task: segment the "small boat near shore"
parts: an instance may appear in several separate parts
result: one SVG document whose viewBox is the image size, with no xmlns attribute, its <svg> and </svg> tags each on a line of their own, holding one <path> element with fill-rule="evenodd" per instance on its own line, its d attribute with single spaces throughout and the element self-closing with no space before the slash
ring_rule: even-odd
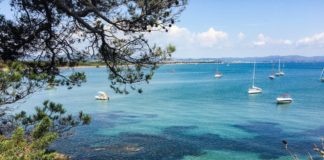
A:
<svg viewBox="0 0 324 160">
<path fill-rule="evenodd" d="M 99 91 L 97 96 L 95 96 L 95 99 L 98 100 L 109 100 L 109 99 L 108 95 L 104 92 L 103 91 Z"/>
<path fill-rule="evenodd" d="M 276 99 L 277 104 L 288 104 L 292 102 L 293 100 L 290 96 L 289 94 L 283 94 L 278 97 Z"/>
</svg>

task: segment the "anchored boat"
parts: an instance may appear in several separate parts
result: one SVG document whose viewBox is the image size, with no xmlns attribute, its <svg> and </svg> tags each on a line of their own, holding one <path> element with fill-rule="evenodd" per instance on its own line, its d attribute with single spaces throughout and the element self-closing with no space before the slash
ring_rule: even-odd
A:
<svg viewBox="0 0 324 160">
<path fill-rule="evenodd" d="M 278 76 L 284 76 L 284 74 L 285 74 L 281 68 L 280 60 L 279 58 L 278 71 L 275 75 Z"/>
<path fill-rule="evenodd" d="M 272 64 L 272 72 L 270 76 L 269 74 L 269 79 L 273 80 L 274 79 L 275 79 L 274 66 L 273 62 Z"/>
<path fill-rule="evenodd" d="M 222 77 L 222 73 L 220 72 L 219 71 L 218 67 L 219 63 L 217 63 L 217 69 L 215 74 L 215 78 L 221 78 Z"/>
<path fill-rule="evenodd" d="M 294 100 L 287 94 L 284 94 L 280 95 L 280 96 L 276 98 L 277 104 L 287 104 L 292 102 Z"/>
<path fill-rule="evenodd" d="M 251 94 L 257 94 L 262 93 L 262 89 L 258 87 L 255 86 L 255 67 L 256 65 L 254 61 L 253 77 L 252 82 L 252 86 L 248 89 L 248 93 Z"/>
<path fill-rule="evenodd" d="M 324 77 L 323 76 L 324 72 L 324 68 L 323 67 L 322 72 L 320 77 L 320 81 L 323 82 L 324 82 Z"/>
<path fill-rule="evenodd" d="M 99 91 L 97 96 L 95 96 L 95 99 L 98 100 L 109 100 L 109 99 L 108 95 L 104 92 L 103 91 Z"/>
</svg>

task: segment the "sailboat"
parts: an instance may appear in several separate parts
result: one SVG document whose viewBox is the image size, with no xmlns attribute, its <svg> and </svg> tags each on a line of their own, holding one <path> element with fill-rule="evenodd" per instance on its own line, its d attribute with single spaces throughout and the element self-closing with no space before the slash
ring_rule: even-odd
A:
<svg viewBox="0 0 324 160">
<path fill-rule="evenodd" d="M 324 67 L 323 69 L 320 77 L 320 81 L 323 82 L 324 82 L 324 76 L 323 78 L 324 71 Z"/>
<path fill-rule="evenodd" d="M 214 78 L 221 78 L 222 77 L 222 73 L 220 71 L 219 73 L 218 67 L 219 63 L 217 63 L 217 68 L 216 72 L 214 76 L 216 77 Z"/>
<path fill-rule="evenodd" d="M 262 89 L 258 87 L 255 86 L 255 69 L 256 63 L 254 62 L 253 76 L 252 87 L 249 88 L 248 91 L 249 94 L 257 94 L 262 93 Z"/>
<path fill-rule="evenodd" d="M 280 59 L 279 58 L 278 71 L 275 75 L 278 76 L 283 76 L 285 74 L 281 69 Z"/>
<path fill-rule="evenodd" d="M 285 74 L 283 70 L 285 67 L 284 63 L 283 65 L 282 63 L 282 68 L 280 74 L 281 72 L 281 76 L 284 76 Z"/>
<path fill-rule="evenodd" d="M 274 79 L 275 79 L 274 66 L 273 62 L 272 64 L 272 72 L 270 76 L 269 74 L 269 79 L 273 80 Z"/>
</svg>

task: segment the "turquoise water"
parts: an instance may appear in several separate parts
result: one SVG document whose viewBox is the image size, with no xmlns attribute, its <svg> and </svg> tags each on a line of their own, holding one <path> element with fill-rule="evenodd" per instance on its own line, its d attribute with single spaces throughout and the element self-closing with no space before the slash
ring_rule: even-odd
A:
<svg viewBox="0 0 324 160">
<path fill-rule="evenodd" d="M 128 95 L 115 95 L 110 88 L 105 68 L 96 68 L 80 69 L 87 73 L 87 83 L 81 87 L 72 89 L 60 88 L 38 92 L 29 98 L 23 103 L 19 103 L 21 109 L 32 111 L 34 106 L 40 105 L 43 100 L 47 99 L 64 104 L 69 112 L 76 113 L 81 110 L 91 114 L 93 118 L 92 125 L 76 128 L 74 135 L 59 141 L 52 146 L 52 148 L 70 155 L 75 159 L 128 159 L 167 160 L 179 159 L 183 160 L 212 159 L 289 159 L 281 143 L 283 139 L 289 140 L 289 146 L 296 152 L 306 155 L 308 151 L 312 153 L 312 145 L 319 142 L 319 138 L 324 132 L 324 83 L 319 82 L 319 75 L 324 64 L 315 63 L 305 64 L 290 63 L 285 65 L 285 76 L 272 81 L 267 78 L 271 71 L 271 64 L 257 64 L 256 77 L 256 86 L 263 88 L 263 93 L 259 95 L 248 95 L 247 90 L 251 83 L 253 64 L 242 64 L 220 65 L 219 68 L 225 76 L 220 79 L 214 79 L 214 74 L 216 66 L 212 64 L 168 65 L 162 66 L 157 72 L 152 82 L 148 85 L 143 84 L 144 94 L 132 93 Z M 294 99 L 294 103 L 287 105 L 276 105 L 275 98 L 282 93 L 289 93 Z M 108 92 L 112 100 L 107 102 L 95 101 L 94 96 L 100 90 Z"/>
</svg>

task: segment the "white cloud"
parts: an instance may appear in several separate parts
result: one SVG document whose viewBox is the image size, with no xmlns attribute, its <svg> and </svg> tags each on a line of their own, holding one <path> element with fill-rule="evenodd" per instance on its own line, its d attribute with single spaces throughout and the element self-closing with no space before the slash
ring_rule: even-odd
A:
<svg viewBox="0 0 324 160">
<path fill-rule="evenodd" d="M 283 55 L 296 54 L 304 55 L 306 53 L 323 54 L 324 40 L 324 32 L 317 34 L 295 39 L 281 38 L 275 38 L 262 33 L 258 34 L 254 40 L 247 37 L 245 32 L 241 32 L 233 33 L 234 37 L 230 37 L 230 34 L 224 31 L 213 28 L 212 27 L 202 32 L 195 32 L 185 27 L 175 26 L 168 28 L 169 32 L 152 32 L 146 35 L 151 44 L 155 43 L 159 46 L 163 47 L 168 44 L 172 44 L 176 46 L 177 50 L 173 55 L 173 57 L 182 57 L 193 58 L 210 57 L 233 56 L 239 56 L 264 55 L 262 56 L 279 54 Z M 302 44 L 309 47 L 298 47 L 302 45 Z"/>
<path fill-rule="evenodd" d="M 177 26 L 173 26 L 173 28 L 172 26 L 167 34 L 169 37 L 174 38 L 180 38 L 184 36 L 190 36 L 191 33 L 190 32 L 188 29 L 179 27 Z"/>
<path fill-rule="evenodd" d="M 213 28 L 209 28 L 209 30 L 205 32 L 197 33 L 197 35 L 195 39 L 199 42 L 201 46 L 209 47 L 213 47 L 217 45 L 221 42 L 227 39 L 228 36 L 226 32 L 220 31 L 218 31 Z"/>
<path fill-rule="evenodd" d="M 171 44 L 175 45 L 177 49 L 173 56 L 176 57 L 214 57 L 218 51 L 225 49 L 230 48 L 228 43 L 229 43 L 228 33 L 224 31 L 218 30 L 212 27 L 207 30 L 200 32 L 194 32 L 186 28 L 175 25 L 170 28 L 168 28 L 168 32 L 155 32 L 147 33 L 146 36 L 151 44 L 156 44 L 162 47 Z"/>
<path fill-rule="evenodd" d="M 290 45 L 294 43 L 290 40 L 277 40 L 277 43 L 280 44 Z"/>
<path fill-rule="evenodd" d="M 188 29 L 183 27 L 179 27 L 175 25 L 171 27 L 167 33 L 163 32 L 154 32 L 146 36 L 155 43 L 162 44 L 170 43 L 174 44 L 179 48 L 183 47 L 183 48 L 191 46 L 206 48 L 221 47 L 223 43 L 227 40 L 228 36 L 228 34 L 227 33 L 223 31 L 219 31 L 213 28 L 209 28 L 207 31 L 203 32 L 192 32 Z"/>
<path fill-rule="evenodd" d="M 258 46 L 263 46 L 264 45 L 269 41 L 268 38 L 266 38 L 263 34 L 259 34 L 256 41 L 253 42 L 253 45 Z"/>
<path fill-rule="evenodd" d="M 305 37 L 297 41 L 297 45 L 324 45 L 324 32 L 321 33 L 320 33 L 307 37 Z"/>
<path fill-rule="evenodd" d="M 242 32 L 240 32 L 240 34 L 239 32 L 237 36 L 239 40 L 241 40 L 245 39 L 245 34 Z"/>
<path fill-rule="evenodd" d="M 257 40 L 253 42 L 253 45 L 256 46 L 274 45 L 289 45 L 293 44 L 293 41 L 286 39 L 273 39 L 264 35 L 265 34 L 260 33 L 257 38 Z"/>
</svg>

